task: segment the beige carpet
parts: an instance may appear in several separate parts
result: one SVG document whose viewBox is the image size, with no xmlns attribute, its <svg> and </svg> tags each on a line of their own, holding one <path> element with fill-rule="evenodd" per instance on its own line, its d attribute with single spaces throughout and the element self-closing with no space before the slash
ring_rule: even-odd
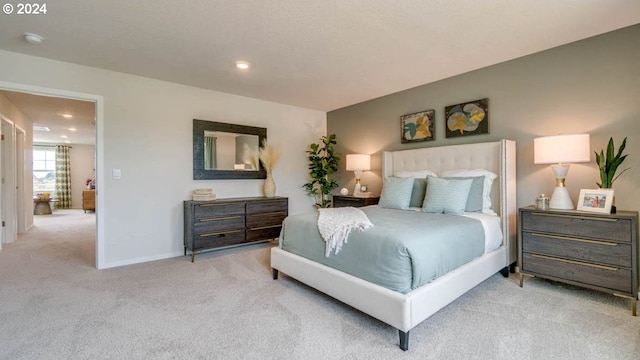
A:
<svg viewBox="0 0 640 360">
<path fill-rule="evenodd" d="M 94 214 L 56 210 L 52 216 L 36 216 L 36 226 L 12 244 L 6 244 L 0 255 L 0 359 L 440 359 L 638 359 L 640 355 L 640 318 L 631 316 L 628 300 L 586 290 L 557 285 L 538 279 L 529 279 L 521 289 L 514 274 L 508 279 L 495 275 L 412 330 L 409 352 L 399 350 L 396 330 L 285 276 L 272 281 L 269 265 L 269 249 L 272 243 L 198 255 L 193 265 L 189 256 L 99 271 L 94 268 Z"/>
</svg>

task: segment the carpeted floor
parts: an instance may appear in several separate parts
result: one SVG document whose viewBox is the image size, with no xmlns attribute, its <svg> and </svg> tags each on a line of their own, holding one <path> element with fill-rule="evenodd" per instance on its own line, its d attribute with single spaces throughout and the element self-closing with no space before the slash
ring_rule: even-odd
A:
<svg viewBox="0 0 640 360">
<path fill-rule="evenodd" d="M 640 355 L 640 318 L 631 316 L 629 300 L 537 279 L 526 279 L 524 288 L 519 288 L 516 274 L 508 279 L 495 275 L 412 330 L 409 351 L 403 353 L 397 346 L 397 330 L 283 275 L 276 281 L 272 280 L 269 262 L 270 243 L 203 254 L 192 264 L 189 256 L 99 271 L 94 268 L 94 215 L 74 210 L 58 210 L 49 216 L 37 216 L 35 227 L 12 244 L 6 244 L 0 254 L 0 359 L 441 359 L 638 359 Z"/>
</svg>

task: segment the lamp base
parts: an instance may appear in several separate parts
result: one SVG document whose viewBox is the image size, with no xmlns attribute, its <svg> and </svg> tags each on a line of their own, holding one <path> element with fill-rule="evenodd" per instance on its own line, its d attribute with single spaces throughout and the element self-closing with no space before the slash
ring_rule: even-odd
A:
<svg viewBox="0 0 640 360">
<path fill-rule="evenodd" d="M 573 203 L 569 195 L 567 188 L 563 186 L 562 187 L 558 186 L 559 187 L 555 187 L 549 203 L 549 209 L 574 209 Z"/>
</svg>

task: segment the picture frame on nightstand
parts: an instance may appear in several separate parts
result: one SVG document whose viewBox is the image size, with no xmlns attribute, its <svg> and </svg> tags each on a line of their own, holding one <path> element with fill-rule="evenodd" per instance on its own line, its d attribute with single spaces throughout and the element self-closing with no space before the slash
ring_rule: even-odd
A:
<svg viewBox="0 0 640 360">
<path fill-rule="evenodd" d="M 610 214 L 613 202 L 614 194 L 614 189 L 581 189 L 580 194 L 578 199 L 577 210 L 584 211 Z"/>
</svg>

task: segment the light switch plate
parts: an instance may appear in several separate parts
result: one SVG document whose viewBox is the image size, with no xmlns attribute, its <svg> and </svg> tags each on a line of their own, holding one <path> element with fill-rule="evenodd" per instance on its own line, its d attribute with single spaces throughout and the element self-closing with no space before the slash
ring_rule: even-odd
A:
<svg viewBox="0 0 640 360">
<path fill-rule="evenodd" d="M 121 179 L 121 169 L 112 169 L 112 178 L 115 179 Z"/>
</svg>

